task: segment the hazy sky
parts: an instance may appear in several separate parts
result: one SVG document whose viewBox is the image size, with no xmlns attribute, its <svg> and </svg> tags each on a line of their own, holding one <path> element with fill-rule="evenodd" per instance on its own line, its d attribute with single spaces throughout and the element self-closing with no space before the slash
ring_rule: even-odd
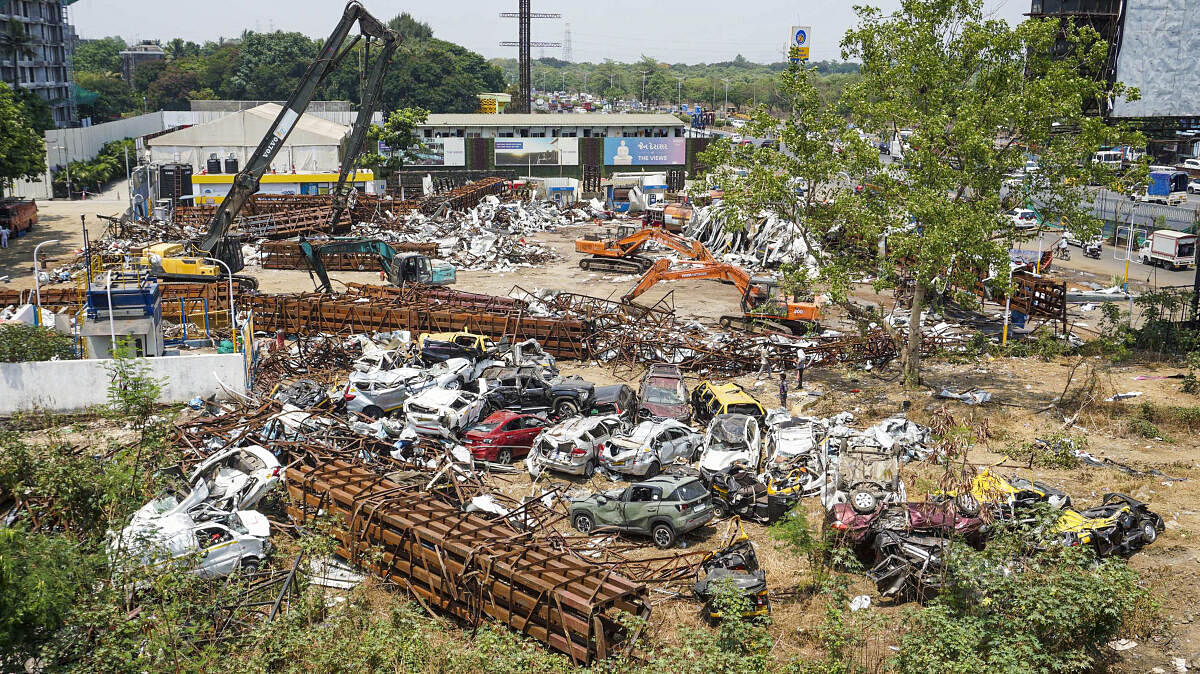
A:
<svg viewBox="0 0 1200 674">
<path fill-rule="evenodd" d="M 601 2 L 533 0 L 533 12 L 561 12 L 563 19 L 534 19 L 532 40 L 563 42 L 566 22 L 570 23 L 575 61 L 636 60 L 642 53 L 668 63 L 729 61 L 739 53 L 751 61 L 766 62 L 782 60 L 791 25 L 812 25 L 812 59 L 840 59 L 838 42 L 855 17 L 851 7 L 857 1 L 892 9 L 899 5 L 899 0 L 821 0 L 805 2 L 770 0 L 731 2 L 724 0 L 609 0 Z M 86 39 L 119 34 L 127 40 L 181 38 L 198 42 L 239 35 L 244 29 L 298 31 L 314 37 L 326 37 L 344 8 L 343 0 L 78 0 L 68 11 L 78 34 Z M 392 0 L 363 0 L 368 10 L 384 21 L 405 10 L 431 25 L 437 37 L 464 45 L 488 57 L 516 56 L 516 48 L 497 46 L 500 40 L 516 40 L 516 20 L 497 17 L 499 11 L 516 11 L 516 1 L 453 0 L 448 2 L 403 3 Z M 1011 22 L 1018 22 L 1030 6 L 1029 0 L 985 0 L 986 9 Z M 534 56 L 562 57 L 561 48 L 533 49 Z"/>
</svg>

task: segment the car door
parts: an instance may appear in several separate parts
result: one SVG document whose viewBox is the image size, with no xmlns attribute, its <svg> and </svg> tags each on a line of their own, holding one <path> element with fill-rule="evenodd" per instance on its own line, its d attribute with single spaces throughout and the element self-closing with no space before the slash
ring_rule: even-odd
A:
<svg viewBox="0 0 1200 674">
<path fill-rule="evenodd" d="M 537 435 L 541 432 L 543 426 L 537 418 L 532 416 L 528 416 L 515 419 L 508 423 L 515 428 L 508 433 L 507 443 L 513 447 L 514 456 L 522 456 L 527 453 Z"/>
<path fill-rule="evenodd" d="M 523 395 L 526 402 L 530 407 L 549 408 L 550 406 L 549 393 L 545 384 L 538 378 L 530 374 L 525 374 L 521 376 L 523 384 Z"/>
<path fill-rule="evenodd" d="M 205 577 L 223 577 L 233 571 L 241 557 L 242 547 L 238 541 L 236 534 L 223 525 L 212 523 L 196 529 L 196 539 L 200 554 L 198 573 Z"/>
<path fill-rule="evenodd" d="M 662 496 L 661 489 L 654 485 L 632 485 L 627 492 L 629 496 L 624 505 L 623 517 L 624 521 L 623 525 L 626 530 L 648 532 L 650 520 L 658 515 Z"/>
<path fill-rule="evenodd" d="M 665 440 L 663 444 L 663 448 L 660 452 L 661 461 L 664 465 L 669 462 L 673 461 L 679 457 L 686 457 L 690 454 L 689 450 L 689 446 L 683 430 L 678 428 L 667 428 L 664 434 Z"/>
<path fill-rule="evenodd" d="M 626 488 L 618 498 L 614 499 L 605 498 L 603 503 L 598 501 L 594 508 L 593 512 L 595 520 L 597 526 L 623 527 L 623 513 L 626 499 L 628 498 L 630 492 L 630 488 Z"/>
</svg>

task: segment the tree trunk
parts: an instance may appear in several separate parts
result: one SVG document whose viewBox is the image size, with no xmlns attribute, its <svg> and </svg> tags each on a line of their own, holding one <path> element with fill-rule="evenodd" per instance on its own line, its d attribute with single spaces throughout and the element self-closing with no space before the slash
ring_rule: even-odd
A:
<svg viewBox="0 0 1200 674">
<path fill-rule="evenodd" d="M 910 317 L 908 340 L 903 355 L 903 377 L 906 384 L 911 386 L 920 384 L 920 366 L 922 335 L 920 320 L 926 296 L 926 286 L 918 281 L 914 281 L 914 292 Z"/>
</svg>

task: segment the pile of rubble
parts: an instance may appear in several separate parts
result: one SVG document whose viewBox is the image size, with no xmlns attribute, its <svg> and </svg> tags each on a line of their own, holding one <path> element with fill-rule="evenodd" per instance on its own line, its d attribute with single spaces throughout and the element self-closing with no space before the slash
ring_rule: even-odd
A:
<svg viewBox="0 0 1200 674">
<path fill-rule="evenodd" d="M 819 271 L 818 258 L 821 254 L 815 243 L 807 240 L 800 225 L 786 220 L 772 213 L 762 212 L 742 229 L 730 230 L 721 204 L 697 208 L 682 233 L 704 244 L 708 249 L 717 253 L 722 261 L 753 269 L 776 268 L 783 264 L 794 264 L 806 268 L 815 273 Z"/>
</svg>

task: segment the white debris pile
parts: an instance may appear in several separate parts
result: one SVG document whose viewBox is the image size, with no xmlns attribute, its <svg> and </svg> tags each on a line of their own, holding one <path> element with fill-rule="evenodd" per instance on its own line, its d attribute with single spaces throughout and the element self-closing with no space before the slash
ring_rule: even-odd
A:
<svg viewBox="0 0 1200 674">
<path fill-rule="evenodd" d="M 414 212 L 401 217 L 396 225 L 382 227 L 366 223 L 356 224 L 354 230 L 357 235 L 378 238 L 391 242 L 438 242 L 440 256 L 462 270 L 510 271 L 520 267 L 530 267 L 547 263 L 558 257 L 549 247 L 527 240 L 530 234 L 543 231 L 553 231 L 556 227 L 590 220 L 594 215 L 591 205 L 585 205 L 563 210 L 551 202 L 502 202 L 496 196 L 488 195 L 474 208 L 433 216 Z"/>
<path fill-rule="evenodd" d="M 684 231 L 684 235 L 699 240 L 711 251 L 724 251 L 722 261 L 753 269 L 776 267 L 784 263 L 799 264 L 815 272 L 819 270 L 818 257 L 821 251 L 817 249 L 811 249 L 799 225 L 781 218 L 776 214 L 763 211 L 741 230 L 733 231 L 727 228 L 727 220 L 719 204 L 696 209 Z"/>
</svg>

